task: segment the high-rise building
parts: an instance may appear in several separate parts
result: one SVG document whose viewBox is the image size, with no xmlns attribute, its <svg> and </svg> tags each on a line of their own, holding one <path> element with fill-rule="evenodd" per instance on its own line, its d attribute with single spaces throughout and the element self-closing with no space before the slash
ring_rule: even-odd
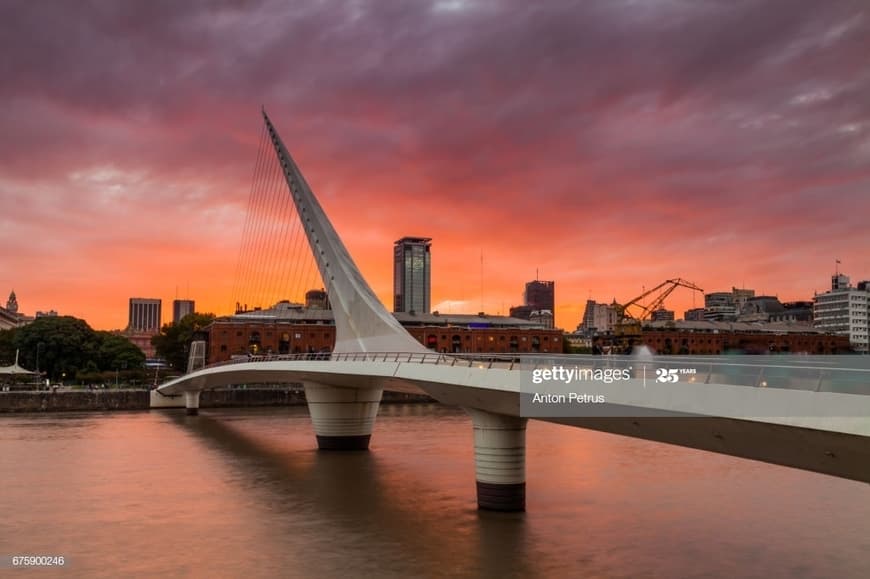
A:
<svg viewBox="0 0 870 579">
<path fill-rule="evenodd" d="M 162 300 L 158 299 L 142 298 L 130 298 L 129 303 L 129 311 L 128 332 L 148 333 L 155 334 L 159 333 L 162 320 Z"/>
<path fill-rule="evenodd" d="M 555 326 L 554 313 L 555 309 L 554 288 L 554 281 L 545 281 L 535 280 L 526 283 L 523 298 L 524 304 L 521 306 L 515 306 L 510 308 L 510 315 L 517 318 L 530 320 L 533 313 L 541 320 L 546 319 L 549 325 L 544 326 L 551 328 Z"/>
<path fill-rule="evenodd" d="M 554 281 L 545 281 L 536 280 L 525 283 L 524 301 L 526 305 L 532 306 L 536 309 L 554 311 L 555 300 L 554 297 Z"/>
<path fill-rule="evenodd" d="M 431 238 L 413 237 L 405 237 L 395 242 L 394 247 L 394 297 L 393 312 L 401 312 L 430 313 L 431 285 Z"/>
<path fill-rule="evenodd" d="M 180 321 L 183 318 L 187 315 L 195 312 L 195 300 L 183 300 L 175 299 L 173 302 L 173 325 L 177 325 Z"/>
<path fill-rule="evenodd" d="M 858 288 L 851 286 L 848 276 L 839 273 L 831 277 L 831 290 L 815 296 L 813 310 L 813 326 L 826 332 L 849 336 L 850 344 L 855 351 L 866 353 L 870 350 L 870 290 L 870 286 L 865 282 L 858 283 Z"/>
</svg>

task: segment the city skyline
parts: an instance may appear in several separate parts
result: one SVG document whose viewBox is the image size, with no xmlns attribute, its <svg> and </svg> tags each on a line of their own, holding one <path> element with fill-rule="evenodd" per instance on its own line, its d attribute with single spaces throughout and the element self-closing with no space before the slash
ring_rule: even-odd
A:
<svg viewBox="0 0 870 579">
<path fill-rule="evenodd" d="M 587 299 L 625 301 L 667 278 L 684 277 L 710 292 L 745 286 L 790 302 L 826 290 L 837 259 L 854 280 L 870 277 L 866 216 L 870 210 L 870 106 L 860 95 L 870 93 L 868 17 L 859 3 L 733 5 L 650 4 L 645 11 L 610 2 L 569 7 L 556 1 L 544 7 L 466 1 L 394 7 L 383 5 L 235 8 L 230 4 L 207 12 L 196 5 L 80 8 L 59 5 L 50 11 L 25 3 L 4 5 L 0 43 L 8 59 L 0 96 L 0 199 L 1 289 L 16 292 L 24 314 L 49 309 L 83 318 L 100 330 L 124 327 L 128 297 L 147 294 L 169 302 L 180 280 L 190 280 L 189 293 L 202 311 L 232 314 L 231 290 L 256 151 L 260 104 L 265 104 L 365 276 L 385 305 L 392 302 L 392 264 L 383 254 L 407 230 L 437 239 L 439 259 L 432 265 L 432 310 L 502 313 L 522 301 L 522 286 L 536 271 L 560 285 L 555 315 L 566 330 L 577 326 Z M 686 291 L 665 303 L 679 314 L 703 303 Z M 340 22 L 332 36 L 313 31 Z M 412 37 L 387 30 L 417 30 Z"/>
</svg>

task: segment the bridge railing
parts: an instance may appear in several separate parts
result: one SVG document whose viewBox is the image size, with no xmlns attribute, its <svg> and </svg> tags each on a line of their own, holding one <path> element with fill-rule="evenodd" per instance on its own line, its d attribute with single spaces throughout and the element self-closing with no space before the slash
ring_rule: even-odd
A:
<svg viewBox="0 0 870 579">
<path fill-rule="evenodd" d="M 317 352 L 309 353 L 257 355 L 238 357 L 225 361 L 214 363 L 207 366 L 209 368 L 246 363 L 285 361 L 327 361 L 411 363 L 491 368 L 519 369 L 522 357 L 509 355 L 465 354 L 454 354 L 419 352 L 381 352 L 339 353 Z"/>
<path fill-rule="evenodd" d="M 781 356 L 736 358 L 688 356 L 656 356 L 652 358 L 641 358 L 633 356 L 554 355 L 540 354 L 488 354 L 421 352 L 376 352 L 342 353 L 318 352 L 238 357 L 234 359 L 209 365 L 209 368 L 245 363 L 289 361 L 371 362 L 413 364 L 429 364 L 442 366 L 531 371 L 562 366 L 594 371 L 600 369 L 620 369 L 630 372 L 632 377 L 655 381 L 661 377 L 676 378 L 681 382 L 709 384 L 724 384 L 763 388 L 780 388 L 870 395 L 870 358 L 860 356 L 828 357 L 787 357 Z"/>
</svg>

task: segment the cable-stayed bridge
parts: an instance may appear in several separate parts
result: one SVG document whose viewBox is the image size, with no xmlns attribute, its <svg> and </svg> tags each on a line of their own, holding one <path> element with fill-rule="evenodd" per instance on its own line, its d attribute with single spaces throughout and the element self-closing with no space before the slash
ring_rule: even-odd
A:
<svg viewBox="0 0 870 579">
<path fill-rule="evenodd" d="M 165 383 L 152 393 L 152 407 L 184 407 L 196 414 L 201 390 L 234 384 L 301 382 L 320 449 L 367 449 L 383 391 L 424 392 L 445 403 L 459 405 L 469 413 L 473 422 L 478 505 L 489 510 L 521 510 L 525 508 L 525 428 L 530 418 L 691 447 L 870 482 L 870 371 L 860 365 L 815 364 L 804 360 L 780 358 L 774 367 L 754 362 L 710 360 L 697 358 L 665 359 L 592 357 L 577 356 L 527 359 L 510 354 L 487 357 L 433 353 L 412 337 L 384 307 L 361 273 L 264 110 L 264 124 L 237 273 L 236 310 L 308 288 L 317 279 L 326 291 L 335 319 L 335 346 L 332 353 L 259 357 L 198 368 L 193 364 L 186 375 Z M 263 275 L 270 262 L 283 263 L 279 274 Z M 584 380 L 564 381 L 565 372 Z"/>
</svg>

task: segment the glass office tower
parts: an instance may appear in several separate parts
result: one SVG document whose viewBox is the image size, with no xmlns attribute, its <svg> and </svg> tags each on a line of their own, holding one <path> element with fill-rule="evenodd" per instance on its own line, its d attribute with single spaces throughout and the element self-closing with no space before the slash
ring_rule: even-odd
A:
<svg viewBox="0 0 870 579">
<path fill-rule="evenodd" d="M 430 313 L 431 281 L 431 238 L 411 237 L 404 237 L 394 243 L 394 312 L 405 312 Z"/>
</svg>

